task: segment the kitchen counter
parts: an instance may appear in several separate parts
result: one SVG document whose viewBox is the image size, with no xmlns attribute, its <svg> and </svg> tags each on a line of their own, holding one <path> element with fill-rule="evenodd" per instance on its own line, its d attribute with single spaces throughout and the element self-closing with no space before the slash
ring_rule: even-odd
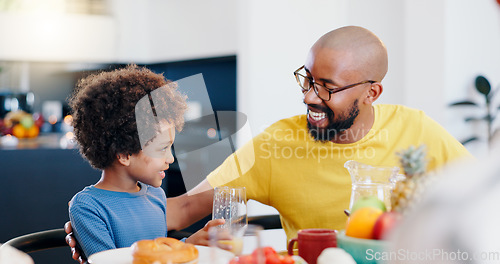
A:
<svg viewBox="0 0 500 264">
<path fill-rule="evenodd" d="M 72 149 L 76 147 L 74 143 L 66 137 L 66 134 L 60 133 L 45 133 L 33 138 L 27 138 L 17 139 L 17 145 L 12 145 L 5 140 L 7 136 L 2 137 L 3 141 L 0 141 L 0 150 L 28 149 Z M 9 141 L 16 140 L 14 139 L 9 139 Z"/>
</svg>

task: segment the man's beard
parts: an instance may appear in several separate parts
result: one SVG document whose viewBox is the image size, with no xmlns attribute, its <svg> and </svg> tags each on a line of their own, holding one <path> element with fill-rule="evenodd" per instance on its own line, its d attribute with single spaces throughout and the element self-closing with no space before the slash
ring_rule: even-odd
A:
<svg viewBox="0 0 500 264">
<path fill-rule="evenodd" d="M 317 141 L 330 141 L 334 139 L 353 125 L 354 121 L 359 114 L 358 101 L 357 98 L 349 111 L 347 116 L 337 116 L 339 117 L 337 121 L 334 121 L 335 113 L 329 108 L 323 109 L 327 116 L 329 122 L 326 127 L 314 127 L 308 120 L 307 124 L 310 135 Z"/>
</svg>

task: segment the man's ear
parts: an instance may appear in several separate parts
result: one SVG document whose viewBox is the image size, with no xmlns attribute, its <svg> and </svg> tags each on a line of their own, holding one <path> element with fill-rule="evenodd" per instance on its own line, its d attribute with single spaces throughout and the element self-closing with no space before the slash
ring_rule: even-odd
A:
<svg viewBox="0 0 500 264">
<path fill-rule="evenodd" d="M 371 104 L 376 101 L 381 94 L 383 90 L 383 87 L 381 83 L 380 83 L 377 82 L 373 83 L 368 91 L 367 95 L 364 102 L 367 104 Z"/>
<path fill-rule="evenodd" d="M 130 155 L 124 154 L 118 154 L 117 157 L 118 162 L 124 166 L 129 166 L 130 164 Z"/>
</svg>

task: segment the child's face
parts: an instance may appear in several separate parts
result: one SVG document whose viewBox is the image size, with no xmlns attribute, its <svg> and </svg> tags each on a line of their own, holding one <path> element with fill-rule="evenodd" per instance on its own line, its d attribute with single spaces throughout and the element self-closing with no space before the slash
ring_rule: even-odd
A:
<svg viewBox="0 0 500 264">
<path fill-rule="evenodd" d="M 131 156 L 132 162 L 130 164 L 134 166 L 135 176 L 136 180 L 155 187 L 160 187 L 163 179 L 165 176 L 164 170 L 168 169 L 170 164 L 174 162 L 174 158 L 172 154 L 171 150 L 175 137 L 175 127 L 172 123 L 163 122 L 161 125 L 161 130 L 157 136 L 138 153 Z"/>
</svg>

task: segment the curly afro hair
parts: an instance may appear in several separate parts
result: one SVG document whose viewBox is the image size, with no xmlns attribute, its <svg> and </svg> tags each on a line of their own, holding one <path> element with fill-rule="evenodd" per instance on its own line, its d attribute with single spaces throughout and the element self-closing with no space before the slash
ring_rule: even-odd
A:
<svg viewBox="0 0 500 264">
<path fill-rule="evenodd" d="M 121 69 L 89 75 L 78 82 L 74 93 L 71 97 L 69 103 L 72 109 L 74 131 L 75 137 L 80 147 L 80 152 L 94 168 L 101 169 L 107 168 L 115 161 L 118 154 L 132 155 L 141 152 L 141 146 L 138 133 L 135 109 L 136 105 L 141 98 L 148 96 L 156 89 L 162 87 L 163 96 L 162 100 L 166 102 L 161 107 L 167 107 L 168 116 L 169 122 L 173 123 L 179 132 L 182 128 L 184 121 L 183 114 L 187 108 L 186 97 L 179 92 L 175 83 L 166 80 L 162 74 L 157 74 L 148 69 L 134 65 L 129 65 Z"/>
</svg>

